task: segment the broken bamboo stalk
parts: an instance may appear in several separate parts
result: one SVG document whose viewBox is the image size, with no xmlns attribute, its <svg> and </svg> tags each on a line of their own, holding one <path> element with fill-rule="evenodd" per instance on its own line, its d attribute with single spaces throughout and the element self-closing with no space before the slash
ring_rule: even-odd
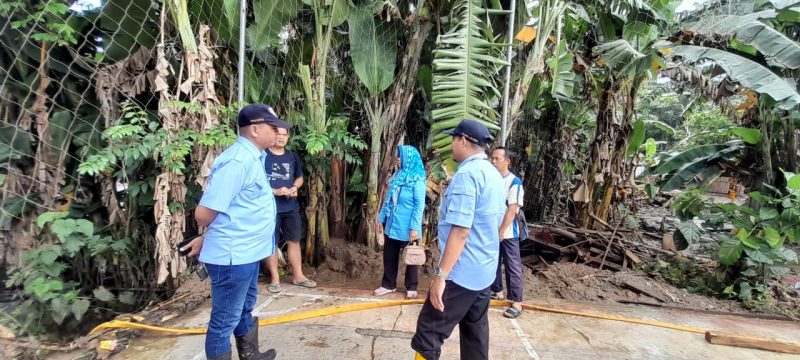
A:
<svg viewBox="0 0 800 360">
<path fill-rule="evenodd" d="M 769 314 L 735 312 L 712 310 L 694 308 L 662 304 L 642 301 L 620 300 L 616 301 L 623 304 L 640 305 L 662 308 L 672 310 L 693 312 L 712 315 L 727 316 L 734 316 L 747 318 L 768 320 L 787 321 L 797 321 L 785 315 Z"/>
</svg>

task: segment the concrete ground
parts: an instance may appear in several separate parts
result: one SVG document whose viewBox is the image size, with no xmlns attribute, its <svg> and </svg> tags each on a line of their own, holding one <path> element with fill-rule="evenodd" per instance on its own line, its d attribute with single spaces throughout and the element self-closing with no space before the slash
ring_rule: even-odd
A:
<svg viewBox="0 0 800 360">
<path fill-rule="evenodd" d="M 516 321 L 502 318 L 502 309 L 491 309 L 490 314 L 490 359 L 725 359 L 800 359 L 800 356 L 708 344 L 702 335 L 657 327 L 554 313 L 528 311 Z M 421 305 L 409 305 L 347 313 L 282 324 L 260 327 L 261 349 L 276 348 L 279 359 L 414 359 L 414 353 L 409 347 Z M 550 301 L 547 305 L 573 310 L 586 311 L 662 321 L 714 330 L 720 330 L 800 342 L 800 324 L 793 322 L 760 320 L 731 316 L 720 316 L 625 305 L 582 305 Z M 351 303 L 402 299 L 403 294 L 394 294 L 378 299 L 372 297 L 368 291 L 336 289 L 306 289 L 284 284 L 279 295 L 268 294 L 263 286 L 257 304 L 256 315 L 263 318 Z M 148 333 L 132 342 L 128 348 L 114 359 L 204 359 L 204 336 L 176 336 L 157 333 Z M 183 328 L 205 328 L 210 310 L 207 305 L 164 325 Z M 459 338 L 457 328 L 444 345 L 442 359 L 459 359 Z M 546 305 L 541 301 L 530 301 L 540 305 Z"/>
</svg>

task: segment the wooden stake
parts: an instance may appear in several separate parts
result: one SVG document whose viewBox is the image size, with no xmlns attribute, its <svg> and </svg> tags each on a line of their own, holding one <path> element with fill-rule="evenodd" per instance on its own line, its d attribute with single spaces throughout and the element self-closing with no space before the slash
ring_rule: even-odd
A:
<svg viewBox="0 0 800 360">
<path fill-rule="evenodd" d="M 722 333 L 715 331 L 706 331 L 705 338 L 711 344 L 732 346 L 772 351 L 774 352 L 800 355 L 800 343 L 781 340 L 727 333 Z"/>
</svg>

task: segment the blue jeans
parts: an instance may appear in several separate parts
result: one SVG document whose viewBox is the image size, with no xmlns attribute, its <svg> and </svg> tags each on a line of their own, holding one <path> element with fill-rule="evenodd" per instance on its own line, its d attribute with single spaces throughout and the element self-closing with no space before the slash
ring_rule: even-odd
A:
<svg viewBox="0 0 800 360">
<path fill-rule="evenodd" d="M 241 336 L 247 334 L 253 326 L 252 313 L 257 297 L 257 284 L 260 262 L 240 265 L 220 265 L 206 264 L 211 283 L 211 296 L 212 306 L 210 319 L 205 340 L 205 351 L 207 357 L 216 357 L 228 353 L 230 349 L 230 335 Z"/>
</svg>

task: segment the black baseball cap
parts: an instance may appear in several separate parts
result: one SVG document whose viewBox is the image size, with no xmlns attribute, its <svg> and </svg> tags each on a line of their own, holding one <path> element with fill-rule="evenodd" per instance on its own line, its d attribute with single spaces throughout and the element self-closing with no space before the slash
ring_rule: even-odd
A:
<svg viewBox="0 0 800 360">
<path fill-rule="evenodd" d="M 275 112 L 269 105 L 261 104 L 251 104 L 245 106 L 239 110 L 238 117 L 238 126 L 243 127 L 256 124 L 268 124 L 279 128 L 290 129 L 292 125 L 280 119 Z"/>
<path fill-rule="evenodd" d="M 482 146 L 484 146 L 493 140 L 493 139 L 487 127 L 475 120 L 465 119 L 460 122 L 454 129 L 443 131 L 444 134 L 455 136 L 462 136 L 472 143 Z"/>
</svg>

